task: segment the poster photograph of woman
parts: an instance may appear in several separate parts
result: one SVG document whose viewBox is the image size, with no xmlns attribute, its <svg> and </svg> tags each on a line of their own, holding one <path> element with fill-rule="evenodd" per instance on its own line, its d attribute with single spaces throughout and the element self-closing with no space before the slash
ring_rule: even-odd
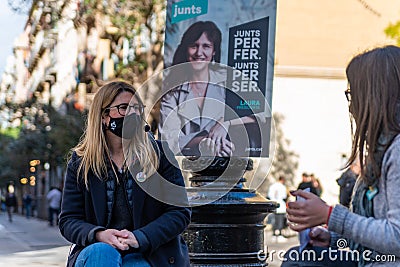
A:
<svg viewBox="0 0 400 267">
<path fill-rule="evenodd" d="M 167 23 L 165 43 L 165 73 L 163 81 L 163 95 L 161 102 L 159 132 L 160 138 L 167 141 L 175 155 L 194 156 L 218 156 L 222 157 L 239 156 L 268 157 L 271 116 L 270 106 L 272 93 L 273 59 L 275 34 L 274 30 L 276 1 L 257 1 L 258 5 L 249 6 L 246 1 L 237 0 L 233 1 L 212 1 L 171 1 L 167 4 Z"/>
</svg>

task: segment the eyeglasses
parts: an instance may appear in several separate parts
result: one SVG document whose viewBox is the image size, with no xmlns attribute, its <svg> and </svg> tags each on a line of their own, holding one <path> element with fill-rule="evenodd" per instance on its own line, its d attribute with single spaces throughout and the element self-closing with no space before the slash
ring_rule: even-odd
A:
<svg viewBox="0 0 400 267">
<path fill-rule="evenodd" d="M 112 108 L 117 108 L 118 113 L 122 116 L 125 116 L 126 114 L 130 114 L 132 111 L 138 114 L 143 114 L 145 106 L 144 105 L 136 104 L 130 105 L 126 103 L 123 103 L 118 105 L 109 107 L 105 109 L 105 110 L 109 112 Z"/>
<path fill-rule="evenodd" d="M 344 91 L 346 98 L 348 102 L 351 102 L 351 93 L 350 88 L 346 88 L 348 89 Z"/>
</svg>

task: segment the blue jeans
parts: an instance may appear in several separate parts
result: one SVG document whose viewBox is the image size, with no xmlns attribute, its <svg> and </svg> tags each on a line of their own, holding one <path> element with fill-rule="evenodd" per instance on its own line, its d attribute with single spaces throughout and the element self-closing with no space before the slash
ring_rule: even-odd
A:
<svg viewBox="0 0 400 267">
<path fill-rule="evenodd" d="M 118 250 L 114 248 L 110 245 L 105 243 L 99 242 L 88 246 L 82 250 L 78 257 L 74 266 L 77 267 L 141 267 L 151 267 L 149 263 L 146 261 L 141 253 L 132 253 L 122 257 Z"/>
<path fill-rule="evenodd" d="M 31 215 L 31 204 L 25 204 L 25 206 L 26 218 L 29 219 Z"/>
</svg>

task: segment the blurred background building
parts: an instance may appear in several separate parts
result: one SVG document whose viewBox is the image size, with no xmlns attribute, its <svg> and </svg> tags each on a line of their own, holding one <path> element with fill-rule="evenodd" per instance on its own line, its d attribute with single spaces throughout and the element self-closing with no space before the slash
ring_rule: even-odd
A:
<svg viewBox="0 0 400 267">
<path fill-rule="evenodd" d="M 285 116 L 282 126 L 285 137 L 291 141 L 290 147 L 299 155 L 295 184 L 301 182 L 301 172 L 314 173 L 321 181 L 324 189 L 323 197 L 331 202 L 337 202 L 338 187 L 335 180 L 340 176 L 340 169 L 343 165 L 343 156 L 348 156 L 351 148 L 351 132 L 347 101 L 343 92 L 347 89 L 347 81 L 345 75 L 345 67 L 353 56 L 367 49 L 386 44 L 396 44 L 395 40 L 389 38 L 385 31 L 391 24 L 395 24 L 400 18 L 400 2 L 389 0 L 319 0 L 301 1 L 279 0 L 278 4 L 274 90 L 272 110 Z"/>
</svg>

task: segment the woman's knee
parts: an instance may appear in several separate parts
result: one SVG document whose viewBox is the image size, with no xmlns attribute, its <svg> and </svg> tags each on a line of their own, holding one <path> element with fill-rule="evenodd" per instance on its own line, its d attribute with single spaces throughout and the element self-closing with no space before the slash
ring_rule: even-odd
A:
<svg viewBox="0 0 400 267">
<path fill-rule="evenodd" d="M 83 249 L 78 258 L 84 258 L 86 263 L 88 261 L 90 262 L 94 260 L 99 261 L 103 258 L 118 263 L 122 262 L 122 259 L 120 253 L 115 248 L 108 244 L 100 242 L 98 242 L 90 245 Z"/>
<path fill-rule="evenodd" d="M 91 251 L 93 253 L 102 254 L 106 254 L 115 256 L 119 256 L 120 255 L 117 249 L 106 243 L 100 242 L 98 242 L 88 246 L 87 249 Z"/>
<path fill-rule="evenodd" d="M 127 255 L 123 258 L 123 262 L 122 266 L 124 267 L 126 266 L 135 267 L 151 267 L 151 266 L 147 260 L 145 259 L 141 253 L 132 253 Z"/>
</svg>

